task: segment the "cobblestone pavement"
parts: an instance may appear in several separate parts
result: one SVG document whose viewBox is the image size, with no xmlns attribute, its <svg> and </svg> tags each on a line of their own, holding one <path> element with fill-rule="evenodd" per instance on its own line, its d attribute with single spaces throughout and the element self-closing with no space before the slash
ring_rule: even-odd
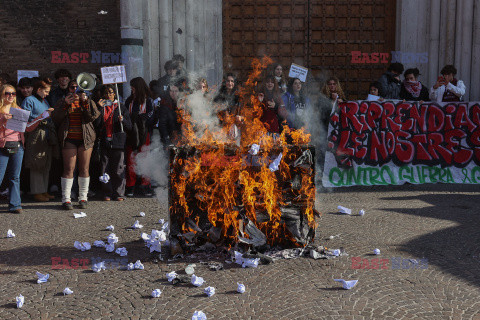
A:
<svg viewBox="0 0 480 320">
<path fill-rule="evenodd" d="M 0 319 L 190 319 L 195 310 L 202 310 L 211 319 L 480 319 L 480 244 L 479 186 L 434 185 L 420 186 L 408 185 L 400 187 L 351 188 L 320 192 L 317 196 L 317 208 L 322 212 L 317 233 L 316 243 L 332 248 L 344 247 L 349 255 L 329 260 L 315 260 L 308 258 L 282 260 L 253 269 L 227 265 L 225 270 L 212 271 L 197 261 L 196 274 L 205 278 L 207 284 L 216 288 L 216 294 L 208 299 L 202 289 L 187 285 L 174 287 L 165 280 L 166 272 L 183 269 L 188 261 L 156 262 L 146 260 L 149 256 L 139 234 L 154 229 L 159 218 L 167 218 L 167 203 L 145 198 L 128 199 L 124 203 L 91 201 L 85 218 L 74 219 L 72 213 L 58 210 L 59 203 L 38 204 L 26 202 L 22 216 L 0 212 Z M 120 257 L 97 248 L 84 252 L 74 249 L 72 242 L 104 239 L 109 233 L 104 227 L 113 224 L 121 245 L 128 249 L 128 261 L 144 260 L 145 270 L 131 271 L 111 269 L 96 273 L 81 268 L 74 269 L 52 270 L 52 257 L 59 257 L 72 263 L 73 259 L 114 258 Z M 386 269 L 352 269 L 352 258 L 359 257 L 372 263 L 372 252 L 375 248 L 381 249 L 380 259 L 429 259 L 425 269 L 404 269 L 389 262 Z M 337 205 L 343 205 L 355 210 L 366 209 L 364 217 L 335 214 Z M 358 279 L 358 285 L 351 290 L 343 290 L 333 278 Z M 51 274 L 50 281 L 37 285 L 35 271 Z M 16 309 L 15 298 L 20 293 L 26 298 L 24 308 Z M 244 294 L 235 293 L 237 282 L 243 282 L 247 288 Z M 138 219 L 145 227 L 141 230 L 127 229 Z M 151 291 L 158 288 L 164 292 L 158 299 L 150 298 Z M 61 291 L 68 286 L 75 292 L 65 297 Z M 8 228 L 15 232 L 16 238 L 6 238 Z M 138 217 L 140 211 L 145 211 L 146 217 Z M 330 235 L 339 235 L 332 240 L 326 240 Z M 356 265 L 366 265 L 363 260 Z M 161 191 L 163 200 L 166 192 Z"/>
</svg>

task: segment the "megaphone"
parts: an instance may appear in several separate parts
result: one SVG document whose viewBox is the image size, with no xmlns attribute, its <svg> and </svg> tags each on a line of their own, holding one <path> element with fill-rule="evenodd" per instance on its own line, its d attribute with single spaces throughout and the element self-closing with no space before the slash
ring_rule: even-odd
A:
<svg viewBox="0 0 480 320">
<path fill-rule="evenodd" d="M 90 91 L 94 89 L 96 85 L 96 76 L 93 74 L 82 72 L 77 76 L 76 80 L 78 85 L 81 90 Z"/>
</svg>

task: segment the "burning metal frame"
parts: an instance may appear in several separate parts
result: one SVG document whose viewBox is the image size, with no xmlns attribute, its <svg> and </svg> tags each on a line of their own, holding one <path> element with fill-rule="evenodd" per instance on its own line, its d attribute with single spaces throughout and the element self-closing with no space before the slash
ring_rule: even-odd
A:
<svg viewBox="0 0 480 320">
<path fill-rule="evenodd" d="M 170 147 L 169 194 L 170 238 L 178 240 L 183 250 L 188 252 L 207 243 L 229 247 L 239 242 L 258 248 L 264 246 L 303 247 L 313 240 L 316 228 L 314 202 L 315 204 L 315 149 L 309 145 L 272 145 L 256 152 L 233 144 L 211 144 L 207 145 L 187 145 L 179 147 Z M 271 166 L 273 161 L 280 158 L 278 169 Z"/>
</svg>

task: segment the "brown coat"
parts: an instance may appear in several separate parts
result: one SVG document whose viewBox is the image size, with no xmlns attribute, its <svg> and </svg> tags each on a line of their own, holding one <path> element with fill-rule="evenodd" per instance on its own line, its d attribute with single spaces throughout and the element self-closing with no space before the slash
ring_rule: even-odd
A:
<svg viewBox="0 0 480 320">
<path fill-rule="evenodd" d="M 82 122 L 83 142 L 86 149 L 92 148 L 94 144 L 96 138 L 96 134 L 93 121 L 100 116 L 100 112 L 97 107 L 95 103 L 90 99 L 88 100 L 89 108 L 82 108 L 83 115 L 82 118 Z M 56 105 L 54 110 L 52 114 L 52 118 L 58 130 L 58 138 L 60 146 L 63 148 L 68 134 L 69 122 L 68 112 L 70 106 L 66 103 L 64 99 L 61 99 Z"/>
</svg>

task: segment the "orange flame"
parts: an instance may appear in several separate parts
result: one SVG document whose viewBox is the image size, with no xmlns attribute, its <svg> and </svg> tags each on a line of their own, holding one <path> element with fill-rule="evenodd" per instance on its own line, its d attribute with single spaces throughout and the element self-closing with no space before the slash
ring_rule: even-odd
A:
<svg viewBox="0 0 480 320">
<path fill-rule="evenodd" d="M 202 211 L 212 226 L 221 229 L 221 235 L 226 244 L 238 241 L 240 212 L 242 205 L 246 217 L 254 223 L 266 236 L 269 244 L 288 242 L 298 245 L 282 221 L 281 207 L 287 205 L 284 199 L 287 194 L 293 198 L 292 202 L 305 203 L 304 213 L 307 217 L 309 227 L 315 228 L 314 209 L 315 187 L 311 170 L 295 169 L 290 165 L 298 156 L 298 151 L 303 150 L 310 141 L 310 135 L 304 130 L 291 130 L 285 125 L 282 133 L 278 139 L 273 138 L 260 120 L 262 113 L 262 107 L 257 97 L 257 83 L 265 69 L 272 61 L 269 57 L 254 59 L 252 63 L 253 70 L 245 84 L 239 91 L 243 123 L 239 123 L 234 115 L 224 114 L 219 115 L 224 126 L 217 130 L 208 127 L 199 135 L 196 130 L 196 124 L 187 110 L 188 99 L 179 100 L 178 120 L 182 123 L 182 137 L 177 138 L 178 144 L 185 147 L 183 156 L 178 156 L 171 165 L 170 178 L 172 194 L 170 210 L 180 224 L 182 233 L 197 232 L 190 222 L 202 223 Z M 246 158 L 250 147 L 253 143 L 261 145 L 261 151 L 255 158 L 256 165 L 252 165 Z M 292 188 L 284 189 L 285 182 L 292 180 L 294 174 L 301 174 L 301 188 L 296 191 Z M 234 125 L 239 125 L 241 133 L 240 146 L 234 144 L 234 140 L 227 138 Z M 272 172 L 268 166 L 281 152 L 283 156 L 278 171 Z M 288 139 L 294 142 L 290 145 L 286 144 Z"/>
</svg>

